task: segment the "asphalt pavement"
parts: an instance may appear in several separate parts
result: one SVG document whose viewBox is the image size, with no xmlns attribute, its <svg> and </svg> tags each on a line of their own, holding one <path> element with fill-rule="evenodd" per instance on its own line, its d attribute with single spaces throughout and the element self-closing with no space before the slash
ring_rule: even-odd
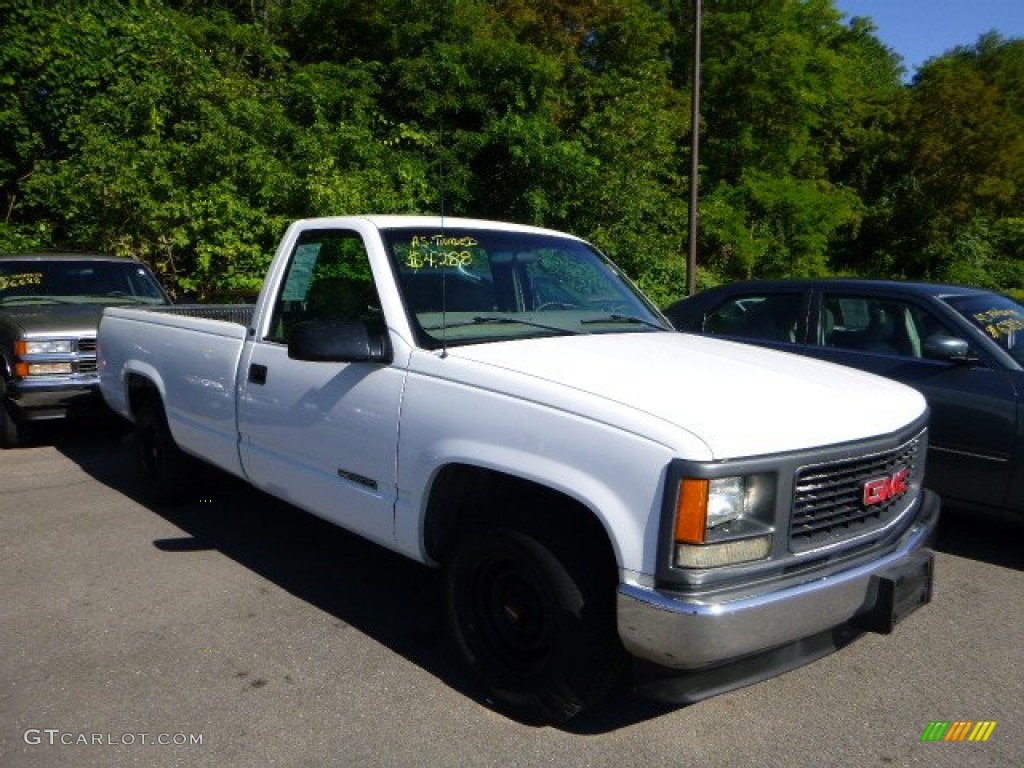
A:
<svg viewBox="0 0 1024 768">
<path fill-rule="evenodd" d="M 146 505 L 133 468 L 130 436 L 110 424 L 81 430 L 61 426 L 42 430 L 38 446 L 0 452 L 0 766 L 176 766 L 710 766 L 993 766 L 1024 766 L 1024 617 L 1024 527 L 947 513 L 940 526 L 934 600 L 886 636 L 868 635 L 824 659 L 770 680 L 686 707 L 661 705 L 622 689 L 603 706 L 563 727 L 538 727 L 510 720 L 480 700 L 457 664 L 442 628 L 438 574 L 217 474 L 204 501 L 167 510 Z M 993 723 L 986 741 L 921 741 L 933 722 Z"/>
</svg>

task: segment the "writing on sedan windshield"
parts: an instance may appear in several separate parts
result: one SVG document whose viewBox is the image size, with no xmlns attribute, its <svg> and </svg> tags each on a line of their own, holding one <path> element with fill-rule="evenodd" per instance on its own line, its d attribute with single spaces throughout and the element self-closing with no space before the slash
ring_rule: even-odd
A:
<svg viewBox="0 0 1024 768">
<path fill-rule="evenodd" d="M 0 290 L 5 290 L 23 287 L 41 285 L 43 281 L 43 274 L 39 272 L 29 272 L 5 276 L 0 276 Z"/>
<path fill-rule="evenodd" d="M 467 236 L 457 237 L 450 237 L 440 234 L 433 235 L 415 235 L 410 240 L 405 262 L 406 266 L 412 269 L 454 267 L 469 267 L 473 261 L 473 254 L 471 249 L 477 246 L 478 242 L 475 238 Z"/>
<path fill-rule="evenodd" d="M 996 341 L 1010 337 L 1017 332 L 1024 330 L 1024 318 L 1018 310 L 1011 308 L 998 308 L 974 313 L 973 317 L 977 324 Z"/>
</svg>

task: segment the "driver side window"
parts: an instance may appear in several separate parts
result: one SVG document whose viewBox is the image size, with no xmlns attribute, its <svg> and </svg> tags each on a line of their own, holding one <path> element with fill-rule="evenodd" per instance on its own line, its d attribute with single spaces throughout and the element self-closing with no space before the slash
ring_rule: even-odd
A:
<svg viewBox="0 0 1024 768">
<path fill-rule="evenodd" d="M 302 233 L 293 251 L 285 278 L 275 304 L 267 340 L 287 344 L 295 325 L 312 320 L 363 321 L 376 327 L 383 324 L 379 300 L 362 238 L 357 232 L 344 230 L 312 230 Z"/>
<path fill-rule="evenodd" d="M 945 327 L 943 323 L 921 306 L 896 299 L 837 294 L 827 294 L 823 297 L 821 329 L 819 343 L 826 346 L 857 350 L 885 355 L 919 358 L 926 357 L 925 342 L 932 336 L 960 336 Z"/>
</svg>

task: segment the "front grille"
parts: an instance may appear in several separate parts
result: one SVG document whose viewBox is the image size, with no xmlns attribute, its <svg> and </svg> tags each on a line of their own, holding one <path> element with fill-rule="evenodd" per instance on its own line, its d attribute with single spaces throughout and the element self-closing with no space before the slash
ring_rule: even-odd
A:
<svg viewBox="0 0 1024 768">
<path fill-rule="evenodd" d="M 843 542 L 885 527 L 905 509 L 909 494 L 913 492 L 920 478 L 919 467 L 923 443 L 920 436 L 893 450 L 799 469 L 796 475 L 793 511 L 790 532 L 790 550 L 797 553 Z M 907 489 L 892 494 L 883 484 L 882 490 L 874 495 L 875 503 L 865 504 L 865 486 L 870 482 L 888 481 L 903 469 L 909 470 Z"/>
<path fill-rule="evenodd" d="M 73 366 L 75 373 L 90 375 L 95 374 L 98 370 L 98 366 L 96 358 L 97 348 L 97 341 L 96 337 L 82 337 L 77 340 L 76 347 L 77 351 L 80 356 L 74 361 Z"/>
</svg>

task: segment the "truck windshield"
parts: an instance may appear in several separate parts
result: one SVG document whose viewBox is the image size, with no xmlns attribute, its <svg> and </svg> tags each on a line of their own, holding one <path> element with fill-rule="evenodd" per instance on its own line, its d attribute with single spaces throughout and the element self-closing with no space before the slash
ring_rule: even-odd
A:
<svg viewBox="0 0 1024 768">
<path fill-rule="evenodd" d="M 947 303 L 981 330 L 1015 359 L 1017 363 L 1024 365 L 1024 306 L 1006 296 L 998 294 L 946 298 Z"/>
<path fill-rule="evenodd" d="M 658 312 L 607 259 L 581 240 L 549 234 L 485 229 L 425 229 L 395 228 L 382 231 L 410 317 L 424 346 L 433 347 L 550 335 L 637 332 L 669 329 Z"/>
<path fill-rule="evenodd" d="M 111 304 L 125 302 L 162 304 L 167 302 L 166 296 L 150 272 L 144 266 L 132 261 L 118 261 L 51 259 L 17 259 L 8 261 L 0 261 L 0 304 L 36 303 L 100 303 Z"/>
</svg>

